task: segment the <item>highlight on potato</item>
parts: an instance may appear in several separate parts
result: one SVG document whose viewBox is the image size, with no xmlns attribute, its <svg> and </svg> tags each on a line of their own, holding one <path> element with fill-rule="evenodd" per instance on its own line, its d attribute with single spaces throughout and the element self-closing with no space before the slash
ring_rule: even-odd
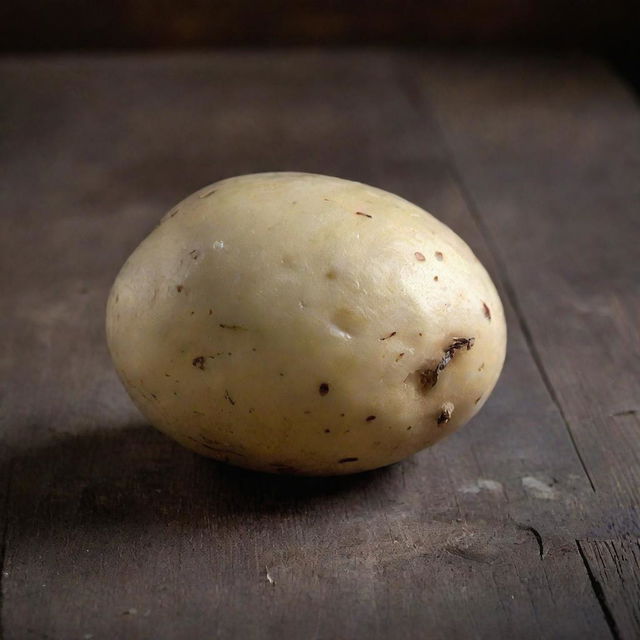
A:
<svg viewBox="0 0 640 640">
<path fill-rule="evenodd" d="M 480 410 L 498 380 L 506 352 L 506 326 L 501 301 L 487 272 L 459 236 L 426 211 L 391 193 L 357 182 L 313 174 L 282 172 L 248 175 L 223 180 L 194 193 L 170 210 L 127 260 L 114 283 L 107 306 L 107 339 L 116 370 L 134 403 L 152 424 L 190 449 L 223 462 L 266 472 L 311 475 L 337 475 L 363 471 L 394 463 L 434 443 L 461 426 Z"/>
</svg>

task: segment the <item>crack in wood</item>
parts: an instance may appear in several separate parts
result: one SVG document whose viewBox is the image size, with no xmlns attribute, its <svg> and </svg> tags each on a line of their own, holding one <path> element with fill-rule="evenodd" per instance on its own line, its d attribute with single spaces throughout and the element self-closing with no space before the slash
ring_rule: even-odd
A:
<svg viewBox="0 0 640 640">
<path fill-rule="evenodd" d="M 618 629 L 617 624 L 607 602 L 602 585 L 593 572 L 581 544 L 580 540 L 575 540 L 577 548 L 586 570 L 592 589 L 601 609 L 612 636 L 616 640 L 621 640 L 621 636 Z"/>
</svg>

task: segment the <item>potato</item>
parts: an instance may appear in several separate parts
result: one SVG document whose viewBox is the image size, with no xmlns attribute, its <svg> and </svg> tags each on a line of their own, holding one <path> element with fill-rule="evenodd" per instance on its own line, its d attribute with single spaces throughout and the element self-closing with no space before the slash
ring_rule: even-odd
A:
<svg viewBox="0 0 640 640">
<path fill-rule="evenodd" d="M 268 472 L 313 475 L 348 474 L 391 464 L 434 443 L 469 420 L 483 405 L 498 379 L 505 355 L 506 327 L 501 302 L 492 281 L 467 245 L 451 230 L 428 213 L 396 195 L 356 182 L 305 173 L 267 173 L 224 179 L 193 194 L 174 207 L 128 259 L 113 285 L 107 308 L 107 338 L 116 369 L 135 404 L 153 425 L 194 451 L 231 464 Z"/>
</svg>

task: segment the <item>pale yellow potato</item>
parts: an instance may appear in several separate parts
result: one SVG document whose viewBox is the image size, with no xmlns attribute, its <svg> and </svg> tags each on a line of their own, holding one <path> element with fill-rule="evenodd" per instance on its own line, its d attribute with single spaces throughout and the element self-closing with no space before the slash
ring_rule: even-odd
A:
<svg viewBox="0 0 640 640">
<path fill-rule="evenodd" d="M 501 302 L 489 275 L 465 243 L 452 231 L 424 210 L 393 194 L 363 184 L 330 177 L 300 173 L 265 173 L 222 180 L 193 194 L 173 208 L 128 259 L 113 285 L 107 308 L 107 339 L 116 369 L 133 401 L 153 425 L 193 450 L 219 460 L 262 471 L 316 475 L 346 474 L 388 465 L 431 445 L 469 420 L 485 402 L 500 374 L 505 354 L 506 328 Z"/>
</svg>

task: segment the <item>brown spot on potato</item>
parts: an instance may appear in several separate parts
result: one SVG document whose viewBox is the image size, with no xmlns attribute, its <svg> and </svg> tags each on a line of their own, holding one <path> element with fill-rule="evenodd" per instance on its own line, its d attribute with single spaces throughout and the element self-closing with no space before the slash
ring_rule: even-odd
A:
<svg viewBox="0 0 640 640">
<path fill-rule="evenodd" d="M 195 250 L 190 251 L 189 255 L 193 258 L 191 259 L 197 260 L 200 255 L 200 253 L 197 249 L 193 249 Z"/>
<path fill-rule="evenodd" d="M 192 362 L 193 366 L 202 370 L 206 369 L 205 368 L 205 357 L 203 356 L 199 356 L 195 358 L 194 358 Z"/>
<path fill-rule="evenodd" d="M 203 199 L 207 198 L 216 193 L 217 189 L 212 189 L 199 196 L 199 199 Z"/>
<path fill-rule="evenodd" d="M 433 279 L 433 280 L 437 282 L 438 280 L 439 282 L 439 276 L 437 275 L 435 275 Z"/>
<path fill-rule="evenodd" d="M 446 410 L 442 410 L 437 419 L 437 423 L 438 425 L 448 423 L 451 417 L 450 413 Z"/>
<path fill-rule="evenodd" d="M 376 416 L 375 415 L 371 415 L 367 417 L 366 420 L 368 422 L 374 421 L 376 418 Z"/>
<path fill-rule="evenodd" d="M 478 404 L 479 400 L 480 401 L 482 397 L 482 395 L 479 396 L 475 399 L 474 404 Z"/>
<path fill-rule="evenodd" d="M 225 389 L 224 396 L 224 397 L 231 405 L 235 405 L 236 404 L 232 397 L 230 396 L 229 391 Z"/>
<path fill-rule="evenodd" d="M 327 279 L 334 280 L 337 278 L 337 275 L 335 271 L 333 270 L 329 270 L 325 275 Z"/>
<path fill-rule="evenodd" d="M 470 350 L 475 342 L 475 338 L 459 338 L 453 338 L 452 343 L 447 347 L 441 360 L 437 363 L 435 367 L 424 368 L 419 371 L 419 380 L 423 390 L 427 390 L 435 386 L 441 373 L 454 357 L 457 351 L 466 347 L 466 350 Z"/>
<path fill-rule="evenodd" d="M 330 429 L 326 429 L 325 428 L 324 433 L 328 433 L 327 434 L 331 432 Z"/>
<path fill-rule="evenodd" d="M 208 311 L 208 315 L 212 315 L 213 312 L 212 309 L 209 309 Z"/>
<path fill-rule="evenodd" d="M 183 285 L 177 285 L 176 288 L 178 292 L 182 292 L 184 288 Z"/>
<path fill-rule="evenodd" d="M 369 218 L 372 218 L 372 215 L 359 211 L 357 211 L 356 214 L 357 215 Z"/>
<path fill-rule="evenodd" d="M 405 354 L 405 352 L 400 352 L 402 353 L 399 353 L 395 360 L 397 363 Z"/>
<path fill-rule="evenodd" d="M 483 306 L 483 311 L 486 318 L 490 321 L 491 321 L 491 313 L 490 309 L 486 303 L 484 302 L 482 302 Z"/>
<path fill-rule="evenodd" d="M 435 256 L 438 261 L 442 261 L 444 257 L 444 254 L 440 251 L 436 251 L 435 254 Z"/>
<path fill-rule="evenodd" d="M 388 339 L 391 338 L 397 334 L 397 331 L 393 331 L 388 335 L 384 337 L 378 339 L 381 341 L 383 341 Z"/>
<path fill-rule="evenodd" d="M 219 326 L 220 328 L 232 330 L 248 330 L 244 327 L 239 325 L 232 325 L 220 323 Z"/>
<path fill-rule="evenodd" d="M 338 463 L 346 463 L 358 461 L 359 459 L 355 457 L 349 457 L 338 460 Z"/>
<path fill-rule="evenodd" d="M 482 362 L 478 369 L 479 372 L 483 370 L 485 366 L 485 365 L 484 361 L 483 364 Z"/>
<path fill-rule="evenodd" d="M 319 392 L 321 396 L 324 396 L 328 394 L 329 390 L 329 384 L 325 382 L 324 382 L 319 385 Z"/>
<path fill-rule="evenodd" d="M 423 262 L 426 260 L 425 255 L 418 251 L 414 253 L 415 257 L 418 261 Z"/>
</svg>

